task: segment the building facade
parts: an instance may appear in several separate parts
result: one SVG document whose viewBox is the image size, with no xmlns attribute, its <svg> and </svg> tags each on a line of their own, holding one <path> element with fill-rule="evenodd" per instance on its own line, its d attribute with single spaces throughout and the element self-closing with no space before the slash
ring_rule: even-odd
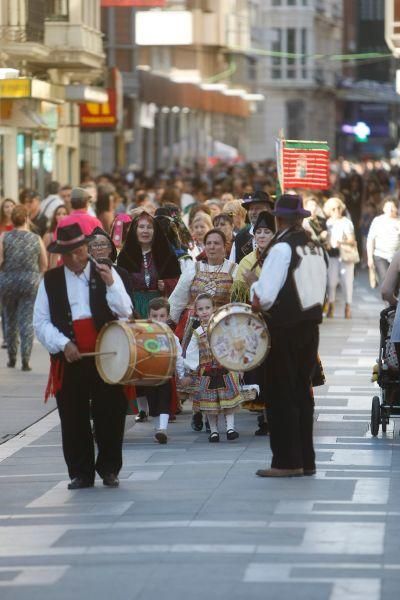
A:
<svg viewBox="0 0 400 600">
<path fill-rule="evenodd" d="M 104 60 L 102 37 L 100 29 L 100 0 L 86 0 L 82 2 L 73 2 L 66 0 L 3 0 L 0 4 L 0 130 L 0 196 L 16 198 L 20 189 L 24 187 L 36 187 L 43 195 L 47 181 L 55 179 L 63 183 L 79 184 L 80 144 L 80 135 L 78 102 L 87 101 L 106 102 L 107 94 L 90 86 L 102 75 Z"/>
<path fill-rule="evenodd" d="M 130 7 L 102 7 L 102 29 L 104 33 L 108 67 L 118 67 L 122 73 L 124 86 L 124 123 L 123 134 L 103 134 L 103 169 L 108 170 L 112 164 L 127 165 L 151 173 L 158 169 L 171 169 L 176 165 L 192 165 L 195 160 L 203 161 L 214 157 L 244 155 L 246 150 L 247 125 L 252 106 L 246 90 L 240 89 L 240 82 L 232 76 L 237 68 L 235 54 L 249 46 L 248 0 L 166 0 L 163 9 L 143 10 Z"/>
<path fill-rule="evenodd" d="M 342 35 L 342 0 L 266 0 L 260 1 L 252 0 L 251 55 L 255 63 L 257 86 L 266 99 L 260 104 L 250 123 L 251 133 L 249 140 L 248 157 L 252 159 L 273 158 L 275 153 L 275 139 L 282 128 L 286 139 L 326 140 L 335 153 L 336 81 L 341 65 L 321 57 L 341 53 Z"/>
</svg>

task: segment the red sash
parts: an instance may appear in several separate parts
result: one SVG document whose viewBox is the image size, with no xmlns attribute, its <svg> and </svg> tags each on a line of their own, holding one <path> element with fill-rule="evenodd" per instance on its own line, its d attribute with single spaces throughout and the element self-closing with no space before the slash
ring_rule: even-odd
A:
<svg viewBox="0 0 400 600">
<path fill-rule="evenodd" d="M 94 320 L 90 318 L 73 321 L 73 328 L 77 347 L 81 353 L 90 352 L 94 352 L 97 336 L 97 331 L 95 327 Z M 48 381 L 45 393 L 45 403 L 50 396 L 55 396 L 61 389 L 63 384 L 65 361 L 64 357 L 60 357 L 50 356 L 50 369 Z"/>
</svg>

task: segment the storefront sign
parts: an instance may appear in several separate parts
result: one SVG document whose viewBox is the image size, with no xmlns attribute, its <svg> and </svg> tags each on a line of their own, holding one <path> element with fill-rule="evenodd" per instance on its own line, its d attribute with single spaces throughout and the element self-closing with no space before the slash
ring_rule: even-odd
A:
<svg viewBox="0 0 400 600">
<path fill-rule="evenodd" d="M 8 79 L 0 80 L 0 99 L 12 99 L 29 98 L 47 101 L 57 103 L 63 103 L 65 96 L 64 87 L 34 78 L 20 78 L 16 79 Z"/>
<path fill-rule="evenodd" d="M 114 68 L 109 71 L 109 85 L 105 90 L 108 94 L 108 101 L 104 103 L 97 103 L 91 102 L 80 104 L 80 125 L 81 129 L 94 131 L 111 130 L 117 129 L 122 124 L 122 100 L 123 96 L 122 79 L 121 75 L 118 69 Z"/>
</svg>

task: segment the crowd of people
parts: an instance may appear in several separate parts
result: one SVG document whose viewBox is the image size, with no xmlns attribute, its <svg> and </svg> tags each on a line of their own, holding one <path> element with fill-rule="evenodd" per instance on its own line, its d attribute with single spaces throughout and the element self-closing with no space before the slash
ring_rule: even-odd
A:
<svg viewBox="0 0 400 600">
<path fill-rule="evenodd" d="M 122 462 L 122 439 L 127 397 L 134 398 L 138 422 L 157 417 L 156 442 L 168 443 L 168 422 L 175 419 L 187 397 L 192 401 L 191 427 L 195 432 L 207 428 L 210 444 L 220 441 L 218 415 L 223 415 L 227 440 L 239 438 L 234 416 L 240 404 L 245 406 L 243 385 L 257 390 L 257 435 L 270 434 L 273 457 L 271 468 L 257 473 L 261 476 L 297 476 L 316 473 L 312 443 L 313 385 L 324 380 L 318 358 L 318 328 L 324 308 L 327 318 L 334 318 L 337 287 L 340 283 L 345 303 L 344 317 L 350 320 L 355 266 L 369 268 L 371 284 L 377 279 L 381 285 L 400 244 L 400 221 L 397 210 L 399 171 L 383 161 L 353 164 L 343 160 L 332 163 L 331 190 L 324 192 L 293 190 L 276 198 L 276 171 L 274 162 L 230 166 L 222 163 L 208 169 L 200 165 L 193 171 L 183 169 L 150 177 L 132 173 L 102 174 L 94 180 L 84 171 L 80 188 L 51 182 L 44 200 L 32 189 L 21 190 L 18 200 L 6 198 L 0 204 L 0 301 L 4 348 L 8 354 L 7 366 L 15 369 L 20 339 L 22 370 L 29 371 L 34 333 L 51 354 L 51 368 L 46 395 L 55 394 L 61 419 L 64 453 L 73 489 L 93 485 L 96 470 L 106 485 L 116 486 Z M 93 358 L 82 358 L 82 354 L 94 351 L 96 335 L 104 324 L 116 318 L 133 317 L 140 319 L 150 318 L 168 323 L 175 333 L 178 358 L 176 380 L 157 390 L 138 386 L 134 392 L 104 383 L 96 371 Z M 262 365 L 242 375 L 223 369 L 213 358 L 206 333 L 208 321 L 216 309 L 230 302 L 243 302 L 264 313 L 271 334 L 272 350 Z M 93 417 L 99 454 L 95 460 L 89 415 Z M 112 395 L 118 408 L 111 416 L 106 398 Z M 284 440 L 288 430 L 293 433 L 290 449 Z M 308 282 L 302 274 L 301 264 L 308 265 Z M 79 385 L 85 371 L 85 386 Z"/>
</svg>

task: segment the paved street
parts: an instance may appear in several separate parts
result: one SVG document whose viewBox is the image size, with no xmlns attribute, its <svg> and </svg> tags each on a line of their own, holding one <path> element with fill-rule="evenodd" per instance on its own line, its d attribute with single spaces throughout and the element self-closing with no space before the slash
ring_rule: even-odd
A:
<svg viewBox="0 0 400 600">
<path fill-rule="evenodd" d="M 316 439 L 318 476 L 283 480 L 258 479 L 253 473 L 270 461 L 265 438 L 254 438 L 255 417 L 243 412 L 236 418 L 241 437 L 235 442 L 209 445 L 206 434 L 190 431 L 188 411 L 170 426 L 171 442 L 164 448 L 152 442 L 152 423 L 128 427 L 120 489 L 106 489 L 98 482 L 94 489 L 70 492 L 66 489 L 67 479 L 61 451 L 57 413 L 52 412 L 17 436 L 0 445 L 0 596 L 2 600 L 54 600 L 93 597 L 127 600 L 152 600 L 166 598 L 288 599 L 321 600 L 391 600 L 398 597 L 400 585 L 399 545 L 400 527 L 400 472 L 399 423 L 394 434 L 392 420 L 385 435 L 373 440 L 369 432 L 370 403 L 375 390 L 370 381 L 371 369 L 378 351 L 378 318 L 381 302 L 363 284 L 357 283 L 352 322 L 338 317 L 323 324 L 321 353 L 328 380 L 326 387 L 317 388 Z M 34 422 L 54 408 L 54 402 L 44 407 L 40 398 L 46 380 L 47 358 L 37 345 L 31 374 L 5 370 L 5 351 L 1 351 L 1 394 L 0 425 L 2 438 Z M 336 314 L 344 314 L 340 304 Z"/>
</svg>

